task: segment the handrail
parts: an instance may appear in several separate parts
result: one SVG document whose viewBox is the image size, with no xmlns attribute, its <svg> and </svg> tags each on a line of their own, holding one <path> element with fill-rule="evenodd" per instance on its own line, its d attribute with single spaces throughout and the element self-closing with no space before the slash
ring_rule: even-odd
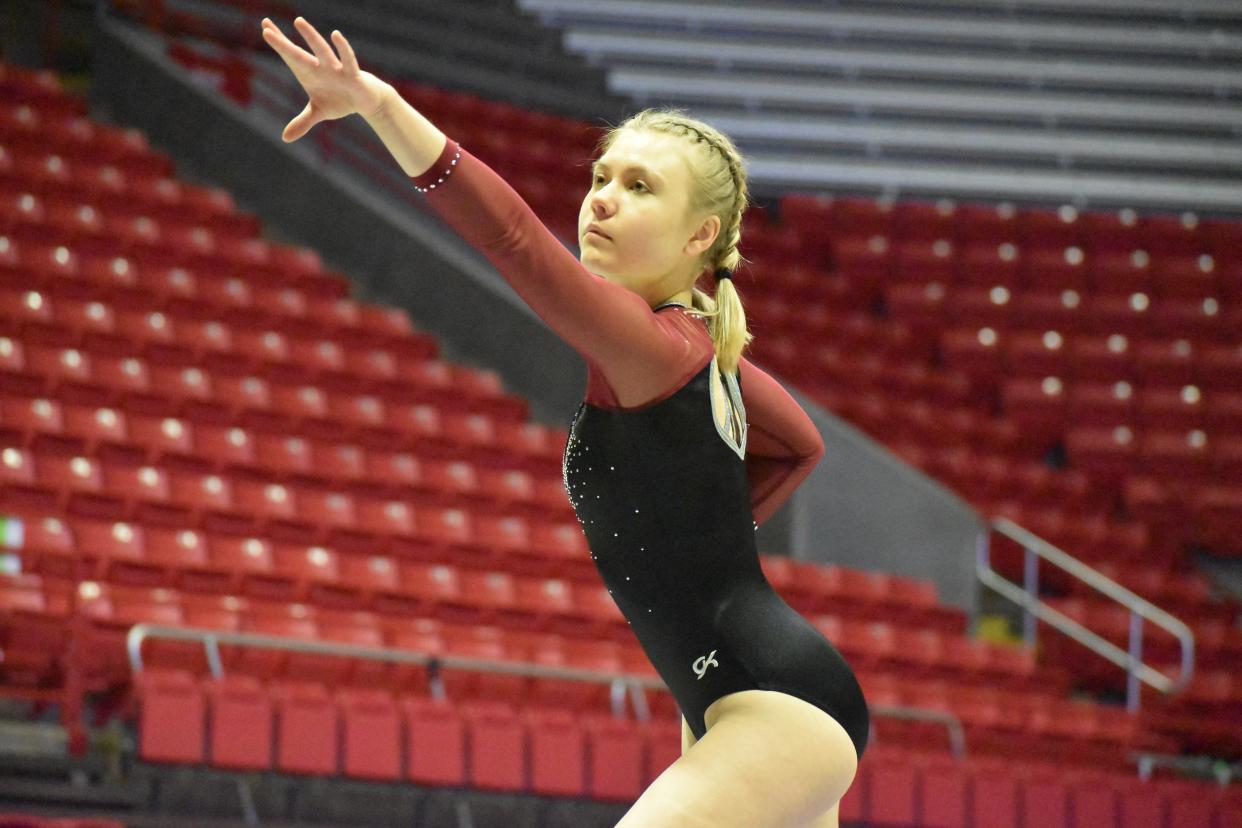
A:
<svg viewBox="0 0 1242 828">
<path fill-rule="evenodd" d="M 902 705 L 893 705 L 869 704 L 868 707 L 871 714 L 906 720 L 923 721 L 943 724 L 948 732 L 951 753 L 958 759 L 964 759 L 966 755 L 966 747 L 964 730 L 959 717 L 947 711 L 936 709 Z"/>
<path fill-rule="evenodd" d="M 288 637 L 146 623 L 139 623 L 130 628 L 126 637 L 126 647 L 131 668 L 135 674 L 143 672 L 142 644 L 149 639 L 165 639 L 200 642 L 204 645 L 209 669 L 214 678 L 223 677 L 224 670 L 219 647 L 224 644 L 397 663 L 426 665 L 431 673 L 431 695 L 438 699 L 446 697 L 438 674 L 439 667 L 445 667 L 612 684 L 611 696 L 614 715 L 623 716 L 626 693 L 630 694 L 638 721 L 650 721 L 650 714 L 643 688 L 661 689 L 667 686 L 658 677 L 450 655 L 433 655 L 411 650 L 308 640 Z M 871 715 L 939 723 L 947 728 L 952 754 L 963 759 L 966 752 L 964 729 L 958 717 L 947 711 L 900 705 L 869 705 Z"/>
<path fill-rule="evenodd" d="M 1128 758 L 1137 764 L 1137 772 L 1140 778 L 1145 781 L 1151 778 L 1153 770 L 1160 767 L 1169 768 L 1184 774 L 1205 778 L 1210 777 L 1222 787 L 1228 786 L 1238 779 L 1242 779 L 1242 762 L 1231 763 L 1214 757 L 1204 756 L 1187 756 L 1141 751 L 1130 753 Z"/>
<path fill-rule="evenodd" d="M 1127 671 L 1127 710 L 1136 711 L 1140 705 L 1138 682 L 1143 682 L 1166 694 L 1178 692 L 1186 686 L 1194 673 L 1194 634 L 1185 623 L 1072 556 L 1005 517 L 996 517 L 990 521 L 977 536 L 976 574 L 980 581 L 1023 608 L 1024 640 L 1029 647 L 1036 643 L 1036 616 Z M 1123 650 L 1042 601 L 1038 596 L 1038 558 L 1047 561 L 1121 604 L 1130 610 L 1128 650 Z M 1181 663 L 1178 678 L 1172 679 L 1142 662 L 1142 620 L 1147 620 L 1177 637 L 1181 645 Z M 989 539 L 992 530 L 1022 544 L 1024 583 L 1022 587 L 1000 575 L 991 565 Z"/>
</svg>

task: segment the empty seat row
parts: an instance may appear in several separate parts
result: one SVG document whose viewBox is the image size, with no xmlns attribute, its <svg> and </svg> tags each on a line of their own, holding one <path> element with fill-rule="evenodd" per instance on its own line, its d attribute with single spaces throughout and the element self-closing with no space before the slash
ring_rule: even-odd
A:
<svg viewBox="0 0 1242 828">
<path fill-rule="evenodd" d="M 256 633 L 265 635 L 493 659 L 652 673 L 635 640 L 582 639 L 583 634 L 619 624 L 621 618 L 599 586 L 572 585 L 558 579 L 509 579 L 501 573 L 462 571 L 462 590 L 456 590 L 457 573 L 451 566 L 422 566 L 423 577 L 403 565 L 403 585 L 376 586 L 375 572 L 365 573 L 378 594 L 386 590 L 392 612 L 359 612 L 356 598 L 332 605 L 289 603 L 287 595 L 271 591 L 249 596 L 182 592 L 169 588 L 21 576 L 0 580 L 0 609 L 14 664 L 32 664 L 31 653 L 45 656 L 63 649 L 64 631 L 34 622 L 66 619 L 75 611 L 99 626 L 92 644 L 82 648 L 90 675 L 125 682 L 127 665 L 123 636 L 132 624 L 148 623 Z M 815 622 L 872 669 L 899 670 L 904 676 L 912 665 L 920 675 L 933 661 L 913 641 L 935 642 L 946 648 L 939 661 L 940 675 L 962 672 L 955 680 L 1028 693 L 1060 686 L 1047 672 L 1037 677 L 1029 653 L 969 642 L 958 636 L 930 635 L 885 624 L 819 616 Z M 287 654 L 274 650 L 226 646 L 222 650 L 225 669 L 251 675 L 309 678 L 336 683 L 402 686 L 424 670 L 330 656 Z M 522 677 L 484 673 L 469 679 L 463 674 L 445 679 L 450 689 L 464 694 L 539 699 L 554 691 L 586 702 L 595 695 L 591 685 L 549 687 Z M 202 644 L 154 640 L 142 650 L 146 664 L 206 671 L 206 657 Z M 439 624 L 428 617 L 410 617 L 417 600 L 428 613 L 450 605 L 455 622 Z M 482 601 L 485 595 L 499 596 L 494 587 L 500 578 L 524 601 Z M 489 608 L 499 610 L 511 626 L 493 626 Z M 249 564 L 240 564 L 242 577 L 265 577 Z M 291 574 L 266 570 L 270 585 Z M 245 557 L 246 542 L 237 539 L 238 558 Z M 357 559 L 368 570 L 379 558 Z M 359 586 L 337 583 L 348 592 Z M 214 573 L 199 569 L 194 575 Z"/>
<path fill-rule="evenodd" d="M 97 122 L 89 118 L 55 111 L 47 111 L 27 103 L 18 103 L 6 99 L 0 106 L 0 144 L 15 141 L 43 151 L 59 152 L 72 157 L 76 155 L 93 160 L 119 160 L 130 156 L 149 157 L 154 151 L 141 130 L 121 128 Z"/>
<path fill-rule="evenodd" d="M 347 347 L 364 343 L 394 347 L 426 346 L 403 310 L 360 302 L 332 293 L 303 289 L 281 282 L 275 284 L 233 276 L 206 275 L 182 267 L 154 265 L 146 268 L 125 257 L 88 258 L 81 279 L 46 278 L 32 270 L 15 272 L 5 279 L 7 315 L 16 320 L 49 325 L 59 322 L 70 330 L 84 332 L 111 332 L 121 320 L 141 320 L 141 314 L 162 313 L 166 322 L 215 320 L 224 325 L 238 325 L 245 328 L 272 328 L 287 336 L 324 335 L 325 328 L 336 338 L 348 333 Z M 142 328 L 147 334 L 133 333 L 138 339 L 160 338 L 159 326 L 146 321 Z"/>
<path fill-rule="evenodd" d="M 964 762 L 925 752 L 877 746 L 865 755 L 855 781 L 842 801 L 840 816 L 842 823 L 860 821 L 878 825 L 932 825 L 950 828 L 987 825 L 1002 828 L 1039 825 L 1148 826 L 1155 828 L 1225 828 L 1242 820 L 1242 798 L 1230 787 L 1222 787 L 1214 783 L 1163 778 L 1144 782 L 1133 773 L 1107 772 L 1037 762 L 1020 755 L 972 758 Z"/>
<path fill-rule="evenodd" d="M 230 200 L 219 203 L 212 190 L 202 195 L 166 195 L 163 202 L 147 203 L 131 192 L 81 194 L 75 191 L 57 194 L 31 192 L 24 182 L 0 179 L 0 203 L 5 207 L 0 224 L 0 232 L 6 240 L 5 261 L 7 265 L 43 265 L 54 272 L 72 275 L 76 269 L 92 269 L 91 258 L 126 254 L 147 265 L 174 257 L 229 264 L 222 272 L 242 271 L 258 282 L 288 270 L 285 282 L 301 277 L 307 285 L 324 290 L 343 287 L 340 279 L 330 280 L 317 256 L 306 249 L 291 247 L 259 238 L 258 219 L 235 211 Z M 157 183 L 177 190 L 175 179 L 160 179 Z M 123 279 L 125 274 L 113 274 L 114 278 Z"/>
<path fill-rule="evenodd" d="M 40 816 L 12 811 L 0 812 L 0 825 L 4 828 L 125 828 L 124 823 L 119 820 L 100 817 L 52 817 Z"/>
<path fill-rule="evenodd" d="M 533 459 L 548 460 L 554 438 L 535 432 L 507 444 L 525 424 L 496 421 L 482 414 L 442 414 L 426 405 L 416 406 L 404 428 L 395 428 L 391 417 L 372 426 L 389 437 L 388 442 L 343 442 L 357 421 L 346 421 L 334 440 L 326 436 L 305 437 L 278 430 L 279 423 L 260 422 L 252 427 L 234 425 L 207 417 L 176 417 L 135 406 L 128 411 L 101 405 L 62 403 L 54 398 L 0 395 L 0 430 L 4 445 L 30 448 L 40 454 L 82 456 L 176 467 L 193 466 L 222 470 L 247 470 L 285 478 L 313 479 L 358 487 L 366 485 L 424 486 L 424 465 L 435 463 L 463 464 L 451 468 L 452 477 L 444 479 L 455 490 L 477 489 L 479 476 L 497 477 L 506 470 L 535 469 Z M 553 474 L 550 465 L 534 474 L 536 481 L 510 478 L 499 481 L 516 497 Z M 496 449 L 491 462 L 477 462 L 466 456 L 477 449 Z M 500 455 L 525 456 L 525 463 L 500 462 Z M 455 446 L 458 459 L 444 456 L 444 446 Z"/>
<path fill-rule="evenodd" d="M 1190 212 L 1177 215 L 1154 213 L 1140 214 L 1131 209 L 1079 211 L 1068 205 L 1055 210 L 1037 206 L 1018 207 L 1012 204 L 958 203 L 948 200 L 931 203 L 914 199 L 898 201 L 852 196 L 829 197 L 790 192 L 781 198 L 779 210 L 782 221 L 805 232 L 809 238 L 826 241 L 842 237 L 868 238 L 877 234 L 894 238 L 934 240 L 944 238 L 963 244 L 973 241 L 1045 246 L 1077 245 L 1091 249 L 1132 250 L 1138 248 L 1160 253 L 1197 253 L 1220 251 L 1222 255 L 1236 257 L 1242 235 L 1242 222 L 1227 218 L 1202 219 Z"/>
<path fill-rule="evenodd" d="M 124 239 L 112 234 L 103 233 L 89 237 L 67 238 L 63 230 L 44 225 L 21 225 L 0 235 L 0 272 L 15 274 L 17 278 L 51 280 L 56 279 L 114 281 L 118 278 L 111 268 L 120 260 L 184 267 L 195 272 L 225 272 L 248 271 L 252 278 L 293 285 L 336 297 L 347 293 L 347 284 L 337 277 L 318 273 L 307 273 L 296 267 L 291 267 L 272 255 L 264 241 L 255 238 L 225 239 L 218 246 L 205 228 L 184 230 L 189 242 L 185 244 L 152 242 L 142 239 Z"/>
<path fill-rule="evenodd" d="M 570 523 L 538 522 L 492 513 L 464 515 L 458 510 L 433 510 L 455 524 L 452 537 L 426 522 L 430 510 L 414 510 L 392 500 L 382 506 L 407 520 L 407 528 L 396 537 L 359 526 L 352 537 L 337 532 L 324 543 L 239 531 L 247 526 L 196 529 L 180 524 L 159 524 L 77 517 L 32 516 L 21 520 L 22 542 L 15 547 L 25 571 L 61 576 L 113 579 L 130 583 L 315 602 L 391 608 L 432 601 L 467 604 L 476 615 L 575 611 L 561 585 L 563 578 L 598 591 L 598 578 L 588 566 L 581 532 Z M 966 622 L 962 611 L 936 604 L 929 584 L 838 567 L 802 565 L 799 585 L 775 577 L 774 587 L 797 609 L 820 620 L 830 640 L 888 658 L 911 658 L 941 669 L 977 670 L 1003 661 L 1006 671 L 1030 673 L 1030 661 L 1004 661 L 1015 653 L 957 641 Z M 784 559 L 764 554 L 760 561 L 767 571 L 780 572 Z M 832 619 L 836 617 L 866 619 L 867 625 L 845 629 Z M 423 520 L 416 525 L 407 519 L 415 511 Z M 902 625 L 921 630 L 916 637 Z"/>
<path fill-rule="evenodd" d="M 1149 297 L 1146 293 L 1090 295 L 1071 289 L 1061 290 L 1041 288 L 1020 291 L 1004 285 L 982 286 L 946 286 L 938 282 L 927 285 L 893 284 L 884 290 L 886 304 L 894 317 L 915 328 L 986 327 L 1001 331 L 1025 330 L 1106 336 L 1118 333 L 1134 338 L 1153 335 L 1174 338 L 1185 337 L 1232 345 L 1232 333 L 1238 329 L 1242 309 L 1211 296 L 1194 299 Z"/>
<path fill-rule="evenodd" d="M 1196 385 L 1154 385 L 1135 387 L 1124 381 L 1112 384 L 1064 379 L 1053 374 L 1037 378 L 1019 377 L 1003 380 L 1000 384 L 1002 400 L 1014 416 L 1039 415 L 1059 418 L 1064 415 L 1074 422 L 1089 426 L 1095 421 L 1104 421 L 1111 425 L 1133 425 L 1148 436 L 1173 431 L 1183 438 L 1192 428 L 1200 428 L 1224 439 L 1239 432 L 1242 421 L 1242 393 L 1213 389 L 1202 389 Z"/>
<path fill-rule="evenodd" d="M 919 286 L 937 282 L 959 286 L 990 286 L 998 284 L 1024 289 L 1075 289 L 1090 295 L 1109 295 L 1145 292 L 1164 298 L 1217 296 L 1236 299 L 1242 292 L 1242 260 L 1219 260 L 1211 254 L 1150 254 L 1145 250 L 1085 252 L 1080 247 L 1024 248 L 1010 242 L 969 244 L 960 249 L 946 239 L 890 243 L 884 236 L 875 236 L 869 239 L 843 240 L 835 244 L 832 262 L 837 271 L 851 280 L 869 282 L 880 280 Z"/>
<path fill-rule="evenodd" d="M 1182 493 L 1199 499 L 1205 487 L 1235 487 L 1242 483 L 1242 440 L 1220 438 L 1201 429 L 1189 429 L 1184 431 L 1154 430 L 1137 433 L 1129 423 L 1073 426 L 1063 406 L 1040 405 L 1042 401 L 1024 400 L 1020 411 L 1015 411 L 1015 416 L 1033 429 L 1062 434 L 1067 454 L 1074 465 L 1098 479 L 1114 482 L 1135 475 L 1143 475 L 1159 478 L 1173 476 L 1187 484 Z"/>
<path fill-rule="evenodd" d="M 331 481 L 347 486 L 420 486 L 424 476 L 422 464 L 437 461 L 466 464 L 452 469 L 452 489 L 475 488 L 478 477 L 494 478 L 516 498 L 531 497 L 525 492 L 559 471 L 559 448 L 554 431 L 535 423 L 498 422 L 482 414 L 442 414 L 430 405 L 411 405 L 406 428 L 394 429 L 390 418 L 383 422 L 386 442 L 349 442 L 349 429 L 345 426 L 333 437 L 305 437 L 273 430 L 271 422 L 248 428 L 207 416 L 184 417 L 139 406 L 126 410 L 103 405 L 76 403 L 38 396 L 0 395 L 0 444 L 46 454 L 97 457 L 103 460 L 177 467 L 263 471 L 282 477 Z M 477 462 L 467 455 L 476 448 L 492 451 L 488 462 Z M 14 454 L 8 467 L 19 470 L 21 457 Z M 458 450 L 446 458 L 444 446 L 455 446 Z"/>
<path fill-rule="evenodd" d="M 402 373 L 402 364 L 435 358 L 439 347 L 423 334 L 386 340 L 374 335 L 371 343 L 342 341 L 318 331 L 285 332 L 265 319 L 228 322 L 179 309 L 160 310 L 85 299 L 58 299 L 54 304 L 35 291 L 0 290 L 0 300 L 8 310 L 0 316 L 14 326 L 17 338 L 28 346 L 84 345 L 98 351 L 144 355 L 149 361 L 182 362 L 194 360 L 206 367 L 220 366 L 287 376 L 349 373 L 361 370 L 368 379 L 418 378 Z"/>
<path fill-rule="evenodd" d="M 518 106 L 505 101 L 487 99 L 458 90 L 450 90 L 399 78 L 395 83 L 406 100 L 433 119 L 442 116 L 452 116 L 459 120 L 485 123 L 508 134 L 540 139 L 552 143 L 571 154 L 591 155 L 602 131 L 600 126 L 580 120 Z"/>
<path fill-rule="evenodd" d="M 283 431 L 318 439 L 377 443 L 401 446 L 413 440 L 458 442 L 462 449 L 485 444 L 498 449 L 496 431 L 524 426 L 528 403 L 497 388 L 497 376 L 432 359 L 401 363 L 400 378 L 392 381 L 376 377 L 346 383 L 344 375 L 315 378 L 293 375 L 269 379 L 245 369 L 230 370 L 227 365 L 208 372 L 189 359 L 169 363 L 66 347 L 33 345 L 28 348 L 12 337 L 0 336 L 0 373 L 8 387 L 23 395 L 7 398 L 29 403 L 14 402 L 10 417 L 27 418 L 16 412 L 24 407 L 46 408 L 51 398 L 112 411 L 92 431 L 106 425 L 121 435 L 127 425 L 121 415 L 174 417 L 192 423 L 207 422 L 265 431 Z M 54 427 L 55 421 L 42 419 L 40 429 Z M 84 420 L 75 427 L 91 428 Z M 528 434 L 522 444 L 539 435 Z"/>
<path fill-rule="evenodd" d="M 78 514 L 198 525 L 286 523 L 309 525 L 311 534 L 329 534 L 335 529 L 406 536 L 426 519 L 422 509 L 445 509 L 482 515 L 506 512 L 525 520 L 569 520 L 571 515 L 561 482 L 549 474 L 534 475 L 519 468 L 493 468 L 458 460 L 442 460 L 401 452 L 359 452 L 356 446 L 312 444 L 297 438 L 273 438 L 276 443 L 259 451 L 213 457 L 218 469 L 199 456 L 166 456 L 160 464 L 147 463 L 132 455 L 103 459 L 86 454 L 0 445 L 0 479 L 7 485 L 3 498 L 12 507 L 41 505 Z M 234 449 L 230 428 L 217 431 L 222 451 Z M 214 432 L 199 430 L 204 441 Z M 418 509 L 420 516 L 405 512 L 401 509 Z M 325 457 L 323 468 L 317 464 L 316 457 Z"/>
<path fill-rule="evenodd" d="M 342 775 L 355 778 L 605 799 L 631 800 L 679 755 L 676 720 L 643 723 L 602 715 L 576 717 L 569 711 L 544 708 L 517 709 L 501 701 L 451 703 L 417 695 L 392 696 L 382 691 L 357 688 L 332 692 L 319 685 L 305 683 L 264 685 L 241 676 L 202 683 L 185 673 L 158 671 L 138 674 L 139 757 L 151 762 L 210 765 L 231 770 L 273 770 L 295 774 Z"/>
<path fill-rule="evenodd" d="M 1040 331 L 966 327 L 954 327 L 941 332 L 940 344 L 947 363 L 982 381 L 994 382 L 1002 376 L 1057 376 L 1066 381 L 1077 380 L 1113 384 L 1118 394 L 1135 391 L 1134 385 L 1155 386 L 1192 385 L 1199 389 L 1242 391 L 1242 349 L 1235 345 L 1194 342 L 1184 338 L 1153 337 L 1134 340 L 1122 334 L 1085 335 L 1050 329 Z"/>
<path fill-rule="evenodd" d="M 37 475 L 30 472 L 25 455 L 12 447 L 3 449 L 3 486 L 0 497 L 10 511 L 53 511 L 113 520 L 140 520 L 157 525 L 183 526 L 246 533 L 261 532 L 285 539 L 337 544 L 351 548 L 372 547 L 425 555 L 437 552 L 488 557 L 492 546 L 528 553 L 539 526 L 573 525 L 563 502 L 563 491 L 549 482 L 518 500 L 495 481 L 469 490 L 445 486 L 453 464 L 439 467 L 449 473 L 438 481 L 426 476 L 408 488 L 353 494 L 324 485 L 287 483 L 269 477 L 227 476 L 191 469 L 166 471 L 150 466 L 111 465 L 106 479 L 99 463 L 84 457 L 46 455 L 40 458 Z"/>
</svg>

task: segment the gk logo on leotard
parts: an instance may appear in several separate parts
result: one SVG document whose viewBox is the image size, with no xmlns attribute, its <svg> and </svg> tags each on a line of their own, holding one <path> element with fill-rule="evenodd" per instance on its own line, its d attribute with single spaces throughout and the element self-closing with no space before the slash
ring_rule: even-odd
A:
<svg viewBox="0 0 1242 828">
<path fill-rule="evenodd" d="M 692 668 L 700 681 L 703 678 L 709 666 L 719 666 L 718 662 L 714 659 L 714 655 L 718 651 L 714 650 L 708 656 L 700 657 L 694 662 Z"/>
</svg>

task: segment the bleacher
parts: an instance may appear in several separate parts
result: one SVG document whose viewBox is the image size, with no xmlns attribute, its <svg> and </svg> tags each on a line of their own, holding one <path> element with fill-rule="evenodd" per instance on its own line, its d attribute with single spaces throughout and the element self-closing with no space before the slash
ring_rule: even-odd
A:
<svg viewBox="0 0 1242 828">
<path fill-rule="evenodd" d="M 626 803 L 678 756 L 676 707 L 667 691 L 648 689 L 651 719 L 618 717 L 608 685 L 485 670 L 426 669 L 368 659 L 222 645 L 219 676 L 202 645 L 152 639 L 135 674 L 125 638 L 135 624 L 154 624 L 653 677 L 654 673 L 594 571 L 560 483 L 561 430 L 536 424 L 496 374 L 441 359 L 439 344 L 398 310 L 349 299 L 348 275 L 327 271 L 314 252 L 264 241 L 260 218 L 238 211 L 227 193 L 176 180 L 173 163 L 136 133 L 96 122 L 51 76 L 4 65 L 0 88 L 0 511 L 17 571 L 0 576 L 0 695 L 64 704 L 72 692 L 118 712 L 134 728 L 137 760 L 147 765 L 498 791 Z M 1231 825 L 1242 813 L 1237 791 L 1174 778 L 1136 779 L 1131 752 L 1202 752 L 1237 759 L 1242 712 L 1237 605 L 1218 596 L 1187 559 L 1190 544 L 1236 556 L 1242 506 L 1237 434 L 1242 356 L 1242 232 L 1237 221 L 1157 214 L 791 194 L 748 215 L 743 248 L 756 265 L 739 286 L 754 324 L 755 359 L 985 511 L 1011 517 L 1192 624 L 1197 643 L 1195 683 L 1176 699 L 1145 693 L 1141 716 L 1090 697 L 1118 692 L 1125 676 L 1046 629 L 1039 652 L 970 638 L 964 613 L 940 602 L 930 581 L 762 555 L 764 574 L 851 661 L 874 707 L 948 712 L 963 724 L 969 755 L 958 760 L 942 725 L 877 715 L 870 754 L 842 807 L 842 820 L 898 825 L 1081 824 Z M 595 131 L 586 123 L 432 85 L 398 82 L 405 97 L 500 171 L 567 238 L 577 201 L 545 182 L 572 180 Z M 1124 646 L 1128 617 L 1067 580 L 1046 579 L 1046 601 Z M 1145 655 L 1173 666 L 1173 641 L 1152 638 Z M 1003 571 L 1018 572 L 1019 548 L 1001 543 L 994 553 Z"/>
<path fill-rule="evenodd" d="M 995 0 L 929 3 L 918 0 L 748 3 L 686 3 L 667 0 L 632 0 L 605 4 L 567 0 L 519 0 L 518 6 L 564 32 L 566 49 L 607 71 L 608 90 L 639 103 L 684 104 L 734 137 L 749 159 L 754 191 L 767 195 L 808 188 L 910 198 L 936 194 L 967 200 L 1016 200 L 1050 205 L 1238 212 L 1237 96 L 1242 84 L 1235 62 L 1242 51 L 1237 4 L 1210 1 L 1157 4 L 1091 0 L 1079 3 Z"/>
</svg>

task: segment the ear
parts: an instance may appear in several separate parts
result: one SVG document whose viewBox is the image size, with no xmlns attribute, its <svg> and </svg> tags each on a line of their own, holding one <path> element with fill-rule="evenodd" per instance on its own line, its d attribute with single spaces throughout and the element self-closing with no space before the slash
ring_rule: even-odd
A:
<svg viewBox="0 0 1242 828">
<path fill-rule="evenodd" d="M 684 252 L 690 255 L 697 256 L 708 250 L 716 240 L 721 228 L 721 222 L 718 216 L 710 215 L 701 222 L 684 248 Z"/>
</svg>

